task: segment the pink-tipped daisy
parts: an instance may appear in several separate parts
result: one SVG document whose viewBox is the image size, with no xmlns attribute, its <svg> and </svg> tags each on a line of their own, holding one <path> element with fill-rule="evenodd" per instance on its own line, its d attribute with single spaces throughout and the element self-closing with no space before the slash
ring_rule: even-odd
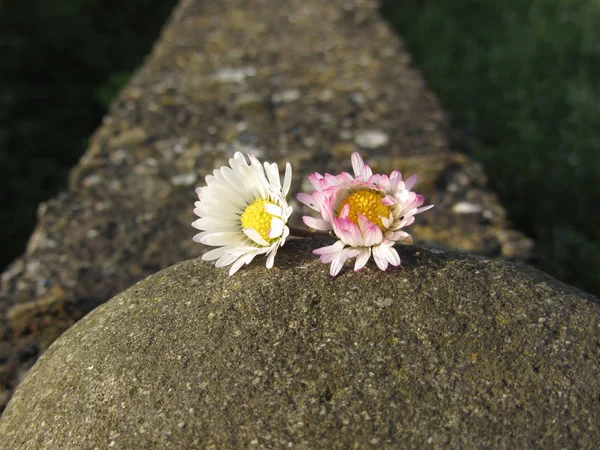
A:
<svg viewBox="0 0 600 450">
<path fill-rule="evenodd" d="M 400 265 L 400 257 L 393 247 L 396 242 L 412 243 L 412 237 L 402 229 L 413 223 L 415 215 L 433 207 L 433 205 L 422 207 L 424 197 L 411 191 L 417 179 L 416 174 L 403 181 L 400 171 L 394 171 L 389 175 L 373 174 L 371 168 L 365 164 L 360 154 L 355 152 L 351 158 L 354 176 L 346 172 L 336 175 L 313 173 L 308 177 L 315 189 L 311 194 L 298 194 L 298 200 L 321 214 L 321 219 L 304 215 L 303 220 L 306 225 L 317 230 L 331 230 L 339 240 L 332 245 L 313 250 L 315 254 L 320 255 L 320 261 L 330 265 L 330 273 L 332 277 L 338 274 L 348 259 L 355 258 L 354 271 L 361 270 L 372 255 L 379 269 L 386 271 L 389 264 L 396 266 Z"/>
<path fill-rule="evenodd" d="M 203 231 L 194 236 L 194 241 L 206 245 L 218 247 L 204 254 L 202 258 L 209 261 L 216 260 L 215 267 L 222 267 L 232 265 L 228 274 L 232 275 L 244 265 L 250 263 L 256 255 L 267 254 L 266 267 L 270 269 L 273 265 L 278 248 L 284 244 L 289 232 L 287 222 L 293 209 L 287 204 L 292 175 L 291 166 L 287 163 L 282 186 L 277 164 L 265 162 L 263 166 L 253 155 L 248 154 L 249 164 L 241 153 L 237 152 L 229 161 L 229 165 L 213 171 L 212 175 L 205 176 L 206 186 L 195 189 L 199 199 L 195 204 L 194 213 L 200 218 L 191 224 L 196 228 Z"/>
</svg>

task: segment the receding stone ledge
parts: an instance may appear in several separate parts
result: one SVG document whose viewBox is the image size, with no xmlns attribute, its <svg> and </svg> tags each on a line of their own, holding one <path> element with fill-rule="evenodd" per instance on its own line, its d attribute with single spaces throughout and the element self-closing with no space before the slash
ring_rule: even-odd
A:
<svg viewBox="0 0 600 450">
<path fill-rule="evenodd" d="M 372 262 L 359 274 L 347 269 L 334 279 L 310 251 L 332 241 L 322 238 L 289 241 L 279 252 L 274 269 L 267 270 L 260 258 L 230 278 L 226 272 L 198 259 L 183 262 L 148 277 L 93 311 L 64 334 L 44 353 L 17 390 L 0 423 L 0 448 L 246 448 L 382 448 L 593 448 L 600 438 L 600 301 L 528 267 L 420 246 L 397 246 L 403 265 L 381 273 Z"/>
<path fill-rule="evenodd" d="M 350 170 L 349 155 L 358 149 L 376 170 L 418 171 L 422 180 L 416 187 L 436 208 L 419 217 L 418 226 L 411 228 L 417 241 L 522 261 L 529 257 L 532 242 L 511 228 L 495 195 L 487 187 L 484 173 L 478 165 L 449 149 L 445 115 L 400 41 L 377 14 L 377 0 L 221 0 L 217 1 L 185 0 L 180 3 L 144 65 L 115 102 L 78 165 L 72 170 L 68 191 L 39 206 L 37 227 L 24 254 L 2 274 L 0 295 L 0 410 L 25 372 L 52 341 L 87 312 L 144 277 L 174 263 L 200 255 L 204 248 L 193 243 L 193 187 L 217 166 L 224 164 L 234 151 L 250 151 L 267 160 L 294 164 L 293 192 L 300 192 L 309 172 Z"/>
</svg>

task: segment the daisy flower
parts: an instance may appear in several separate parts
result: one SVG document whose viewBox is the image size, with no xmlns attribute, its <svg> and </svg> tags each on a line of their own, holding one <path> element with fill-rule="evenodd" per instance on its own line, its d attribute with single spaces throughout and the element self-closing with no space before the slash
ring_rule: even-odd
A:
<svg viewBox="0 0 600 450">
<path fill-rule="evenodd" d="M 297 195 L 298 201 L 321 213 L 321 218 L 303 217 L 304 223 L 311 228 L 325 231 L 330 230 L 339 239 L 334 244 L 314 250 L 313 253 L 320 255 L 320 261 L 327 264 L 331 263 L 330 270 L 331 277 L 337 275 L 348 259 L 355 258 L 354 271 L 361 270 L 372 255 L 379 269 L 386 271 L 389 264 L 396 266 L 400 265 L 400 258 L 393 246 L 396 242 L 412 243 L 412 237 L 402 229 L 413 223 L 415 215 L 433 207 L 433 205 L 422 207 L 425 198 L 411 190 L 418 178 L 414 175 L 403 181 L 400 171 L 393 171 L 389 176 L 385 175 L 373 174 L 371 168 L 365 164 L 360 154 L 355 152 L 351 158 L 354 176 L 344 172 L 336 176 L 328 174 L 313 173 L 308 177 L 315 189 L 310 195 L 302 193 Z"/>
<path fill-rule="evenodd" d="M 229 165 L 216 170 L 205 178 L 206 186 L 195 189 L 200 201 L 195 202 L 194 213 L 199 217 L 191 226 L 203 231 L 194 236 L 193 240 L 205 245 L 218 247 L 203 254 L 202 259 L 209 261 L 216 260 L 215 267 L 231 266 L 228 274 L 232 275 L 244 265 L 250 263 L 256 255 L 267 254 L 266 268 L 270 269 L 273 265 L 278 248 L 284 244 L 289 232 L 287 222 L 292 210 L 287 201 L 292 176 L 291 167 L 287 162 L 282 186 L 277 164 L 265 162 L 263 166 L 253 155 L 248 154 L 249 163 L 241 153 L 237 152 L 229 161 Z"/>
</svg>

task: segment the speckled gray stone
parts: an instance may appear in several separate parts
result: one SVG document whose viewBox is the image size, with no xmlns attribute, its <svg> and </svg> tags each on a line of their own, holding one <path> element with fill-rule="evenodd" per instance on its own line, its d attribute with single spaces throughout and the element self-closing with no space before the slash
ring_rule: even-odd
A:
<svg viewBox="0 0 600 450">
<path fill-rule="evenodd" d="M 508 263 L 415 246 L 398 248 L 404 264 L 383 274 L 371 263 L 359 274 L 346 269 L 334 279 L 309 251 L 331 241 L 323 238 L 289 242 L 281 250 L 274 268 L 267 272 L 260 260 L 232 276 L 198 259 L 180 263 L 145 279 L 89 314 L 64 334 L 45 352 L 18 388 L 0 423 L 0 449 L 175 448 L 284 448 L 317 449 L 388 448 L 591 448 L 600 441 L 600 308 L 598 300 L 537 271 Z"/>
<path fill-rule="evenodd" d="M 0 411 L 29 367 L 53 340 L 87 312 L 148 275 L 177 262 L 201 255 L 205 248 L 192 242 L 194 185 L 202 185 L 205 175 L 228 161 L 235 151 L 250 152 L 267 161 L 293 164 L 292 193 L 300 192 L 312 171 L 336 173 L 350 170 L 350 154 L 359 150 L 375 172 L 402 171 L 404 175 L 419 174 L 416 190 L 437 207 L 420 217 L 410 230 L 416 241 L 486 255 L 525 261 L 531 256 L 532 241 L 511 228 L 503 208 L 488 187 L 481 166 L 450 149 L 446 117 L 434 95 L 429 90 L 403 44 L 378 14 L 377 0 L 181 0 L 146 61 L 115 101 L 90 143 L 90 147 L 70 174 L 68 191 L 39 206 L 38 223 L 25 253 L 0 276 Z M 469 202 L 478 212 L 457 215 L 452 209 L 458 202 Z M 294 200 L 296 226 L 300 221 L 303 207 Z"/>
</svg>

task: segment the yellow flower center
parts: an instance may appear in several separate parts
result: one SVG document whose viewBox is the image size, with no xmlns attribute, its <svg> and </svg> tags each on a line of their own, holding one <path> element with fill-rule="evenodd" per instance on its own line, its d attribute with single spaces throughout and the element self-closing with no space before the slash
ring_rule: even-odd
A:
<svg viewBox="0 0 600 450">
<path fill-rule="evenodd" d="M 263 199 L 257 199 L 246 207 L 240 218 L 241 222 L 243 228 L 251 228 L 257 231 L 262 238 L 271 243 L 277 238 L 269 239 L 268 234 L 270 228 L 273 215 L 265 211 L 264 207 L 267 204 L 278 206 L 273 203 Z"/>
<path fill-rule="evenodd" d="M 380 216 L 389 217 L 390 211 L 389 207 L 382 203 L 382 196 L 377 192 L 369 190 L 359 190 L 352 193 L 345 198 L 340 205 L 338 211 L 342 211 L 347 203 L 349 206 L 349 219 L 358 226 L 358 216 L 361 214 L 365 216 L 368 220 L 379 227 L 383 232 L 386 229 L 381 220 Z"/>
</svg>

